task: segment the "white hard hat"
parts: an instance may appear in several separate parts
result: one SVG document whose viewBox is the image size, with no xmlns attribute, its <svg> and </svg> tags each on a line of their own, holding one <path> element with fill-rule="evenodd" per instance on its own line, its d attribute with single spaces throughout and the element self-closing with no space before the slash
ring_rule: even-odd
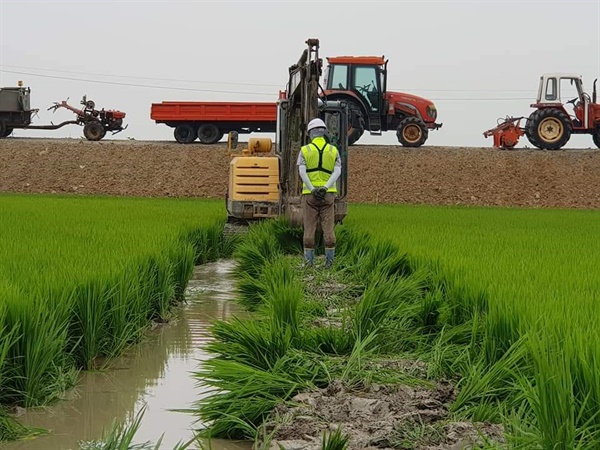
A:
<svg viewBox="0 0 600 450">
<path fill-rule="evenodd" d="M 309 131 L 316 128 L 326 128 L 326 124 L 320 118 L 316 118 L 312 120 L 311 120 L 308 125 L 307 127 L 307 131 Z"/>
</svg>

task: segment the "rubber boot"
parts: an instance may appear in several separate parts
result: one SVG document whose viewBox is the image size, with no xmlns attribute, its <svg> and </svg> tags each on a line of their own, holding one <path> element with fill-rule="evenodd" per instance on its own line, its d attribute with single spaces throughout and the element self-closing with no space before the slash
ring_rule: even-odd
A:
<svg viewBox="0 0 600 450">
<path fill-rule="evenodd" d="M 307 266 L 312 267 L 314 262 L 314 249 L 309 249 L 305 248 L 304 251 L 304 255 L 305 263 Z"/>
<path fill-rule="evenodd" d="M 326 258 L 325 267 L 329 268 L 332 267 L 334 261 L 335 253 L 335 248 L 326 248 L 325 250 L 325 254 Z"/>
</svg>

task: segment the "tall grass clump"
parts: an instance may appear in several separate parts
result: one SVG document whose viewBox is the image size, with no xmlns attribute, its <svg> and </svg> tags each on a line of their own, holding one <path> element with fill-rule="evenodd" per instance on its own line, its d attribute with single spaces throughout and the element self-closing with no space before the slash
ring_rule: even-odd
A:
<svg viewBox="0 0 600 450">
<path fill-rule="evenodd" d="M 185 287 L 192 273 L 194 264 L 232 254 L 233 242 L 222 238 L 221 204 L 213 201 L 92 197 L 0 195 L 0 367 L 0 402 L 28 406 L 41 405 L 53 400 L 75 382 L 77 369 L 94 369 L 108 358 L 118 355 L 128 346 L 139 341 L 151 322 L 168 320 L 171 307 L 183 297 Z"/>
</svg>

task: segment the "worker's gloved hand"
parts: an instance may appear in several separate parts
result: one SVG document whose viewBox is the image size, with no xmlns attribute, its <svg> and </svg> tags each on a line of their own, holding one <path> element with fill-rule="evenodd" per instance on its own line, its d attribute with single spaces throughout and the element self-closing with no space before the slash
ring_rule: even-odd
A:
<svg viewBox="0 0 600 450">
<path fill-rule="evenodd" d="M 320 200 L 324 199 L 321 197 L 321 188 L 317 188 L 319 187 L 312 189 L 311 193 L 314 197 L 316 200 Z"/>
<path fill-rule="evenodd" d="M 317 194 L 314 196 L 318 199 L 322 201 L 325 197 L 327 192 L 327 188 L 323 187 L 319 187 L 317 190 Z"/>
</svg>

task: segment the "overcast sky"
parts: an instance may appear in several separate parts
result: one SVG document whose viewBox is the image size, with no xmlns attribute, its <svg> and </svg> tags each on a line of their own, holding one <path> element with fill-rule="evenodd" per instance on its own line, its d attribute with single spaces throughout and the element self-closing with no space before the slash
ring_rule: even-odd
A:
<svg viewBox="0 0 600 450">
<path fill-rule="evenodd" d="M 444 122 L 441 130 L 431 132 L 427 145 L 448 145 L 491 146 L 492 142 L 481 134 L 506 115 L 528 115 L 536 95 L 539 77 L 544 72 L 574 72 L 583 76 L 586 89 L 591 93 L 593 80 L 600 75 L 600 1 L 363 1 L 143 1 L 54 1 L 0 0 L 0 86 L 15 86 L 19 79 L 32 88 L 32 107 L 41 109 L 36 124 L 70 120 L 73 114 L 63 109 L 53 114 L 45 110 L 54 102 L 68 98 L 76 106 L 84 93 L 99 107 L 126 111 L 129 128 L 114 138 L 172 140 L 172 129 L 150 120 L 150 103 L 164 100 L 231 101 L 276 101 L 278 89 L 285 89 L 288 67 L 298 60 L 308 37 L 319 37 L 321 56 L 352 55 L 385 55 L 389 60 L 389 89 L 405 91 L 434 100 L 438 108 L 438 122 Z M 81 137 L 82 129 L 72 124 L 56 132 L 17 131 L 17 136 Z M 397 144 L 394 131 L 380 136 L 363 136 L 360 143 Z M 569 146 L 586 147 L 592 145 L 590 136 L 574 136 Z"/>
</svg>

